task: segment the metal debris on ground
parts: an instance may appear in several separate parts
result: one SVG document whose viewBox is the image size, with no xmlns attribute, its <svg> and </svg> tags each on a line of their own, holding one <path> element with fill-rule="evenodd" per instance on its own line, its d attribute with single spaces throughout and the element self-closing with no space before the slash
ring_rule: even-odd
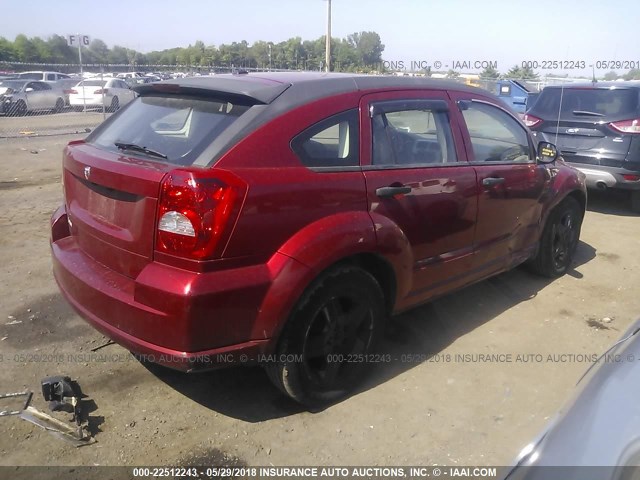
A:
<svg viewBox="0 0 640 480">
<path fill-rule="evenodd" d="M 46 430 L 77 447 L 93 444 L 97 441 L 91 436 L 82 434 L 75 428 L 31 406 L 20 413 L 20 417 L 25 420 Z"/>
<path fill-rule="evenodd" d="M 115 342 L 111 340 L 107 340 L 106 342 L 102 344 L 91 349 L 92 352 L 95 352 L 105 347 L 115 344 Z"/>
<path fill-rule="evenodd" d="M 22 392 L 18 392 L 3 394 L 0 395 L 0 400 L 13 399 L 20 399 L 20 397 L 24 397 L 24 402 L 22 408 L 16 409 L 4 409 L 0 410 L 0 417 L 4 416 L 17 415 L 21 414 L 29 405 L 31 401 L 33 393 L 30 391 L 26 391 Z"/>
</svg>

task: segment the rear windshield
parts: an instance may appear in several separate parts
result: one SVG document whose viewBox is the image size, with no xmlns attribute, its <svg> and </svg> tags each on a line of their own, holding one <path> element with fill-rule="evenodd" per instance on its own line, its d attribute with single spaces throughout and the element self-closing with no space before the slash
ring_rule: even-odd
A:
<svg viewBox="0 0 640 480">
<path fill-rule="evenodd" d="M 20 78 L 34 80 L 42 80 L 43 78 L 43 74 L 41 73 L 33 72 L 31 73 L 22 73 L 18 75 Z"/>
<path fill-rule="evenodd" d="M 107 82 L 103 80 L 84 80 L 79 83 L 78 86 L 104 86 Z"/>
<path fill-rule="evenodd" d="M 611 89 L 589 88 L 582 89 L 572 88 L 546 88 L 541 93 L 531 111 L 535 115 L 554 118 L 558 116 L 562 99 L 560 116 L 564 118 L 571 117 L 591 116 L 595 118 L 600 117 L 622 117 L 635 114 L 638 108 L 638 89 Z"/>
<path fill-rule="evenodd" d="M 96 130 L 87 140 L 91 144 L 115 152 L 124 151 L 115 144 L 129 144 L 155 151 L 167 159 L 151 154 L 146 154 L 139 149 L 126 149 L 125 153 L 130 156 L 140 156 L 156 161 L 185 166 L 191 165 L 202 151 L 250 107 L 231 103 L 226 101 L 188 97 L 146 96 L 137 98 L 111 122 L 105 123 L 102 128 Z"/>
</svg>

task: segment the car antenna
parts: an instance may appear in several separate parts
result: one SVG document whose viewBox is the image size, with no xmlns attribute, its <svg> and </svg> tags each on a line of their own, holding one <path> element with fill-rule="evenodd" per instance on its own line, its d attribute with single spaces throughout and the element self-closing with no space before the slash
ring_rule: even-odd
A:
<svg viewBox="0 0 640 480">
<path fill-rule="evenodd" d="M 564 87 L 564 83 L 562 83 L 561 86 L 561 94 L 560 98 L 558 114 L 556 127 L 556 131 L 554 143 L 556 146 L 558 141 L 559 128 L 560 118 L 562 107 L 563 97 Z"/>
</svg>

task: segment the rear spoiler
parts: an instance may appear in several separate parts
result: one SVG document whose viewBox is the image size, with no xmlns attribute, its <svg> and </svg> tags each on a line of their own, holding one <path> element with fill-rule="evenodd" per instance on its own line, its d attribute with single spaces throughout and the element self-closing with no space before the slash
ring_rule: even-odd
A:
<svg viewBox="0 0 640 480">
<path fill-rule="evenodd" d="M 291 86 L 291 84 L 252 78 L 247 76 L 230 75 L 215 77 L 200 77 L 172 80 L 138 85 L 132 89 L 141 96 L 151 95 L 161 93 L 173 95 L 184 95 L 217 98 L 222 98 L 233 103 L 245 105 L 268 104 L 272 102 Z"/>
</svg>

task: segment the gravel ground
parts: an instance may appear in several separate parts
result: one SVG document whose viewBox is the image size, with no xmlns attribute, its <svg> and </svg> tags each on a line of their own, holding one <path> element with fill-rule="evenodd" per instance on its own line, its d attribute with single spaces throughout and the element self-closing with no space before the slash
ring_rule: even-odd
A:
<svg viewBox="0 0 640 480">
<path fill-rule="evenodd" d="M 33 406 L 46 410 L 38 382 L 47 375 L 66 374 L 79 381 L 90 402 L 89 427 L 98 443 L 77 449 L 17 417 L 0 418 L 0 465 L 139 465 L 199 463 L 249 465 L 506 465 L 558 410 L 589 363 L 581 357 L 603 352 L 640 313 L 637 286 L 640 280 L 640 258 L 637 253 L 640 224 L 638 216 L 629 213 L 623 197 L 592 195 L 574 268 L 566 277 L 550 282 L 519 268 L 399 316 L 396 329 L 386 338 L 384 350 L 406 360 L 378 365 L 363 386 L 351 397 L 321 412 L 309 413 L 280 395 L 260 369 L 231 369 L 190 376 L 138 363 L 122 348 L 115 344 L 91 352 L 107 340 L 83 322 L 60 297 L 51 273 L 48 240 L 49 217 L 61 201 L 60 164 L 62 146 L 78 136 L 61 135 L 49 137 L 0 140 L 4 168 L 0 176 L 0 246 L 4 252 L 0 278 L 3 300 L 0 306 L 0 383 L 2 392 L 34 390 Z M 77 114 L 33 116 L 51 131 L 58 127 L 45 122 Z"/>
</svg>

